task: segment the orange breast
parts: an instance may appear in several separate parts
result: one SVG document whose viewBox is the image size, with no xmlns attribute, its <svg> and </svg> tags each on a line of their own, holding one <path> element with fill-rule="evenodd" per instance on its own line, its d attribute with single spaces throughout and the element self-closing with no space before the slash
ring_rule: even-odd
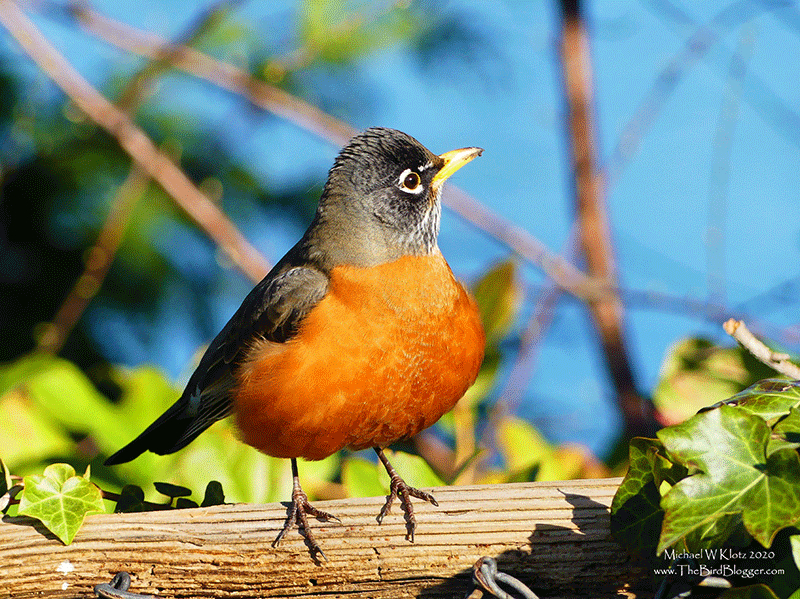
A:
<svg viewBox="0 0 800 599">
<path fill-rule="evenodd" d="M 296 336 L 284 344 L 257 341 L 238 373 L 239 383 L 235 396 L 237 423 L 245 442 L 272 456 L 321 459 L 345 447 L 356 449 L 386 445 L 411 436 L 434 423 L 459 400 L 475 379 L 483 357 L 484 335 L 475 303 L 454 276 L 440 253 L 424 257 L 408 256 L 380 266 L 365 268 L 345 266 L 333 268 L 328 294 L 305 318 Z"/>
</svg>

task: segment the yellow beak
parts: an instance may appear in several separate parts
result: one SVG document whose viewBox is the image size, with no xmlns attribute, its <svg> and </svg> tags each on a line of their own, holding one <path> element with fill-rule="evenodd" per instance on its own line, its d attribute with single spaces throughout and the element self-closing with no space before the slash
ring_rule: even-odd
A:
<svg viewBox="0 0 800 599">
<path fill-rule="evenodd" d="M 439 188 L 447 179 L 463 166 L 478 156 L 482 155 L 483 149 L 475 147 L 458 149 L 443 153 L 439 157 L 444 160 L 444 165 L 434 177 L 432 181 L 431 186 L 435 189 Z"/>
</svg>

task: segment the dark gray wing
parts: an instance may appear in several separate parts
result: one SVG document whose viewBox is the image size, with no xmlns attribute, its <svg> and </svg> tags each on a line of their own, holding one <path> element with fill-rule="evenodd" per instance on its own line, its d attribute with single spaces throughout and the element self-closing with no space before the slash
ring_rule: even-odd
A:
<svg viewBox="0 0 800 599">
<path fill-rule="evenodd" d="M 104 464 L 109 465 L 127 462 L 148 450 L 161 455 L 172 453 L 184 447 L 212 424 L 230 414 L 233 404 L 231 393 L 235 384 L 233 372 L 253 340 L 259 338 L 281 343 L 291 338 L 305 316 L 324 296 L 328 288 L 328 277 L 324 272 L 311 266 L 283 266 L 279 264 L 249 293 L 238 310 L 210 344 L 180 398 L 138 437 L 107 459 Z"/>
</svg>

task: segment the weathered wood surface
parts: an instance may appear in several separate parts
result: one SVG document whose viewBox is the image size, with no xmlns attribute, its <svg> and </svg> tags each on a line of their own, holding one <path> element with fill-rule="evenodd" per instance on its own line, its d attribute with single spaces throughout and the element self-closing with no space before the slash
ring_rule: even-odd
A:
<svg viewBox="0 0 800 599">
<path fill-rule="evenodd" d="M 313 521 L 317 538 L 330 561 L 319 563 L 312 561 L 302 537 L 293 530 L 276 549 L 271 546 L 288 513 L 285 504 L 251 505 L 244 504 L 132 514 L 108 514 L 89 517 L 71 546 L 64 546 L 30 518 L 4 518 L 0 526 L 0 596 L 21 599 L 32 597 L 93 597 L 92 588 L 122 570 L 132 573 L 131 591 L 165 597 L 292 597 L 296 598 L 343 597 L 442 597 L 462 599 L 471 590 L 471 567 L 480 556 L 496 557 L 500 569 L 521 579 L 544 597 L 613 597 L 633 595 L 647 577 L 609 537 L 609 506 L 620 479 L 434 488 L 439 508 L 415 500 L 418 528 L 414 545 L 404 539 L 404 520 L 397 506 L 380 526 L 374 520 L 385 498 L 377 497 L 318 502 L 316 506 L 340 516 L 342 524 Z"/>
</svg>

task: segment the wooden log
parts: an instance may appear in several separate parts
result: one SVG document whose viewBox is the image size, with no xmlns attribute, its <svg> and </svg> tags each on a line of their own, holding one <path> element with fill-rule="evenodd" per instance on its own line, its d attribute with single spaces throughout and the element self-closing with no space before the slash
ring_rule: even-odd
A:
<svg viewBox="0 0 800 599">
<path fill-rule="evenodd" d="M 276 549 L 271 546 L 286 517 L 288 504 L 249 505 L 244 504 L 129 514 L 105 514 L 88 517 L 71 546 L 65 546 L 39 524 L 26 517 L 5 517 L 0 524 L 0 597 L 19 599 L 37 597 L 90 598 L 94 585 L 109 581 L 116 572 L 127 571 L 132 575 L 131 591 L 165 598 L 360 597 L 382 598 L 415 597 L 463 598 L 472 590 L 471 567 L 482 555 L 497 558 L 499 570 L 521 579 L 543 597 L 630 597 L 646 586 L 647 573 L 636 568 L 625 553 L 609 536 L 609 505 L 621 479 L 602 479 L 434 488 L 440 507 L 414 501 L 418 525 L 415 544 L 404 540 L 405 526 L 399 506 L 378 526 L 376 516 L 385 499 L 379 497 L 317 502 L 315 506 L 340 516 L 342 523 L 312 521 L 315 534 L 330 561 L 313 562 L 301 535 L 292 530 Z"/>
</svg>

